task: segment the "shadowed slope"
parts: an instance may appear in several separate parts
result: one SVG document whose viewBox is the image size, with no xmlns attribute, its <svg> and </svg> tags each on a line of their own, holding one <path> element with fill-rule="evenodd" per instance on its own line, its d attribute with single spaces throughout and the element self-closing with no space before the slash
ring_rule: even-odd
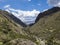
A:
<svg viewBox="0 0 60 45">
<path fill-rule="evenodd" d="M 24 27 L 28 26 L 19 19 L 10 13 L 7 12 L 2 10 L 1 12 L 0 10 L 0 14 L 4 15 L 6 17 L 11 19 L 15 22 Z"/>
<path fill-rule="evenodd" d="M 58 7 L 54 7 L 50 9 L 49 9 L 46 11 L 39 14 L 36 19 L 35 23 L 36 23 L 40 20 L 39 19 L 44 17 L 45 16 L 50 16 L 48 15 L 58 12 L 56 11 L 60 11 L 60 8 Z"/>
</svg>

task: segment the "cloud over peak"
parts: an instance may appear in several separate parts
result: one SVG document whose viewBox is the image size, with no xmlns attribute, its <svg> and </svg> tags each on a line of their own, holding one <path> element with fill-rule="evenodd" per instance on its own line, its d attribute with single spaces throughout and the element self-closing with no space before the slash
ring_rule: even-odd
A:
<svg viewBox="0 0 60 45">
<path fill-rule="evenodd" d="M 26 11 L 15 9 L 10 7 L 10 5 L 6 5 L 5 7 L 4 5 L 5 10 L 9 12 L 10 13 L 11 13 L 18 18 L 27 24 L 33 23 L 40 12 L 41 11 L 38 11 L 35 9 L 31 11 Z"/>
</svg>

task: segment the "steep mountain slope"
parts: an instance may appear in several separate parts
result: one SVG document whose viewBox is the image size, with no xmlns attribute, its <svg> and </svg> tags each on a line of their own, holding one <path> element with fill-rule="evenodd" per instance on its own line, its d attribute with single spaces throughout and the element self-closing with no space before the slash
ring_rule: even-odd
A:
<svg viewBox="0 0 60 45">
<path fill-rule="evenodd" d="M 0 11 L 0 45 L 26 45 L 24 44 L 28 45 L 29 44 L 30 45 L 34 44 L 32 45 L 37 45 L 35 43 L 30 40 L 31 39 L 27 34 L 25 31 L 24 33 L 23 26 L 19 25 L 19 23 L 17 21 L 20 21 L 11 14 L 5 11 L 1 10 Z M 20 23 L 20 25 L 21 24 L 23 23 Z M 26 40 L 26 44 L 25 42 Z M 28 44 L 27 42 L 28 40 Z M 16 19 L 16 20 L 15 21 L 15 19 Z M 18 43 L 18 41 L 19 41 L 19 42 Z M 13 42 L 13 43 L 12 44 L 12 42 Z M 21 42 L 22 42 L 22 43 L 21 44 Z M 30 44 L 30 43 L 31 43 L 32 44 Z"/>
<path fill-rule="evenodd" d="M 55 7 L 53 8 L 48 10 L 44 12 L 39 14 L 36 20 L 36 23 L 29 28 L 30 35 L 31 34 L 32 34 L 42 39 L 47 40 L 48 45 L 53 45 L 53 41 L 54 41 L 54 45 L 59 45 L 60 45 L 60 8 L 59 7 Z M 49 42 L 50 42 L 50 43 L 49 44 Z M 57 44 L 57 43 L 58 43 L 59 44 Z"/>
<path fill-rule="evenodd" d="M 0 13 L 6 17 L 8 17 L 6 18 L 10 17 L 10 19 L 22 26 L 24 27 L 28 26 L 19 19 L 10 13 L 9 13 L 5 11 L 0 11 Z M 7 15 L 8 16 L 6 16 L 6 15 Z"/>
</svg>

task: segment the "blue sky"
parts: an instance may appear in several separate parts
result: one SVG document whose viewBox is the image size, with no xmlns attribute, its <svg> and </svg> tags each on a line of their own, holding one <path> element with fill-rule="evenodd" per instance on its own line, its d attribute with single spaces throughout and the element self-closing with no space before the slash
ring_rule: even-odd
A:
<svg viewBox="0 0 60 45">
<path fill-rule="evenodd" d="M 27 24 L 34 23 L 36 18 L 38 15 L 40 13 L 49 9 L 53 7 L 58 6 L 60 7 L 60 0 L 0 0 L 0 9 L 8 11 L 10 13 L 11 13 L 22 21 Z"/>
<path fill-rule="evenodd" d="M 52 7 L 48 5 L 47 0 L 4 0 L 0 2 L 0 7 L 2 10 L 4 6 L 7 5 L 11 5 L 12 8 L 16 9 L 27 10 L 31 10 L 35 9 L 41 11 L 45 10 L 43 9 L 48 9 Z"/>
</svg>

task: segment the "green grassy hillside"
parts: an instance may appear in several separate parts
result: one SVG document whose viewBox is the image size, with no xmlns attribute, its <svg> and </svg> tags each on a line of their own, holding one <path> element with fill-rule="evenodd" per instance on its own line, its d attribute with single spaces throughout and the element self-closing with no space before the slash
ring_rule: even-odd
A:
<svg viewBox="0 0 60 45">
<path fill-rule="evenodd" d="M 24 44 L 28 45 L 29 44 L 30 45 L 34 44 L 32 45 L 37 45 L 33 42 L 29 40 L 31 39 L 32 40 L 28 35 L 23 29 L 23 26 L 20 25 L 13 20 L 11 19 L 12 18 L 7 15 L 11 14 L 5 11 L 0 10 L 0 45 L 20 45 L 21 42 L 21 45 L 26 45 Z M 26 42 L 26 43 L 24 42 L 25 40 Z M 13 44 L 12 42 L 13 40 Z M 14 43 L 14 41 L 15 41 L 15 42 Z M 18 41 L 19 41 L 19 42 L 18 43 Z M 29 43 L 27 43 L 27 42 L 28 42 Z M 32 44 L 30 44 L 30 43 L 31 43 Z"/>
<path fill-rule="evenodd" d="M 47 40 L 48 43 L 51 41 L 53 44 L 50 43 L 50 45 L 53 45 L 54 44 L 55 45 L 54 43 L 58 43 L 58 44 L 56 44 L 56 45 L 60 45 L 60 11 L 58 11 L 47 16 L 44 16 L 44 17 L 40 18 L 38 22 L 33 25 L 33 26 L 30 27 L 29 31 L 30 31 L 30 34 L 32 34 L 42 39 Z M 55 41 L 53 42 L 53 41 Z M 48 44 L 49 45 L 49 44 Z"/>
</svg>

